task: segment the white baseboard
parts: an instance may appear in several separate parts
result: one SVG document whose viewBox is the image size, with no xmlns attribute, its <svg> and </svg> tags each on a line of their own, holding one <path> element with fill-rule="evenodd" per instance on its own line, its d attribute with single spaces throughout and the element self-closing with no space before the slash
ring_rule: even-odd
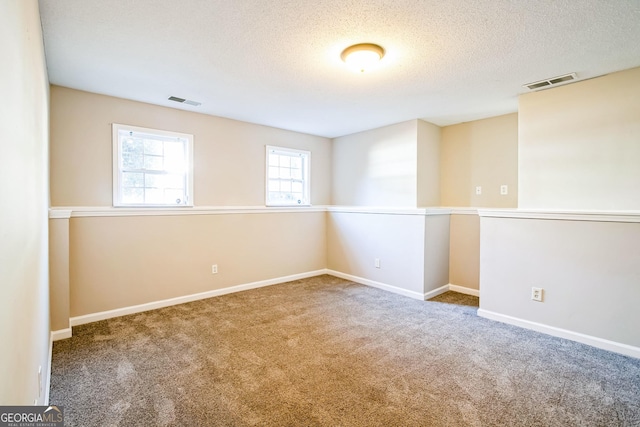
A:
<svg viewBox="0 0 640 427">
<path fill-rule="evenodd" d="M 64 339 L 71 338 L 72 336 L 72 328 L 61 329 L 63 330 L 52 331 L 51 333 L 51 337 L 52 341 L 56 341 Z"/>
<path fill-rule="evenodd" d="M 449 291 L 449 285 L 444 285 L 434 290 L 428 292 L 424 294 L 424 300 L 428 300 L 446 292 Z"/>
<path fill-rule="evenodd" d="M 365 285 L 374 287 L 415 299 L 424 300 L 428 300 L 448 291 L 452 291 L 475 296 L 479 296 L 479 290 L 450 284 L 444 285 L 438 288 L 425 293 L 421 293 L 404 289 L 391 285 L 352 275 L 329 269 L 325 273 L 348 280 Z"/>
<path fill-rule="evenodd" d="M 479 297 L 479 290 L 461 286 L 457 285 L 449 284 L 448 286 L 448 290 L 456 292 L 473 296 L 478 297 Z"/>
<path fill-rule="evenodd" d="M 554 336 L 571 340 L 609 351 L 640 359 L 640 347 L 636 347 L 588 335 L 559 328 L 531 321 L 502 314 L 482 309 L 478 309 L 478 315 L 485 318 L 521 327 Z"/>
<path fill-rule="evenodd" d="M 413 291 L 408 290 L 391 285 L 348 274 L 328 269 L 330 270 L 326 270 L 326 274 L 332 275 L 340 278 L 348 280 L 365 285 L 377 288 L 412 298 L 414 299 L 423 300 L 425 299 L 425 294 Z"/>
<path fill-rule="evenodd" d="M 321 275 L 330 273 L 325 269 L 276 278 L 219 289 L 163 300 L 132 306 L 69 318 L 71 326 L 76 326 L 103 320 L 171 306 L 228 294 L 253 289 Z"/>
<path fill-rule="evenodd" d="M 53 338 L 53 332 L 51 332 L 50 335 L 48 354 L 48 367 L 45 385 L 44 401 L 43 404 L 44 406 L 48 406 L 49 404 L 50 391 L 51 381 L 52 355 L 53 343 L 54 339 Z"/>
<path fill-rule="evenodd" d="M 429 292 L 425 293 L 425 300 L 428 300 L 448 291 L 452 291 L 460 293 L 474 296 L 479 297 L 479 290 L 474 289 L 460 286 L 451 284 L 447 284 Z"/>
<path fill-rule="evenodd" d="M 189 295 L 132 306 L 74 317 L 70 318 L 70 325 L 75 326 L 146 311 L 218 296 L 287 282 L 316 276 L 324 274 L 328 274 L 358 283 L 377 288 L 419 300 L 427 300 L 450 290 L 471 295 L 478 296 L 478 290 L 455 285 L 448 284 L 426 293 L 416 292 L 379 282 L 329 269 L 322 269 L 314 271 L 260 281 Z M 73 335 L 71 328 L 51 332 L 53 341 L 69 338 Z"/>
</svg>

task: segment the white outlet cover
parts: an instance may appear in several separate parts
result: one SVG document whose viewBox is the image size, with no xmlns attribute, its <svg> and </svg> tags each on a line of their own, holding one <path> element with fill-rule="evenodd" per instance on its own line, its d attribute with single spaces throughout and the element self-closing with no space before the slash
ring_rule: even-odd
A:
<svg viewBox="0 0 640 427">
<path fill-rule="evenodd" d="M 480 186 L 476 186 L 475 191 L 476 191 L 476 195 L 481 195 L 482 193 L 482 187 Z"/>
<path fill-rule="evenodd" d="M 500 190 L 500 194 L 503 195 L 507 195 L 508 193 L 508 185 L 501 185 Z"/>
<path fill-rule="evenodd" d="M 542 302 L 543 298 L 543 290 L 542 288 L 532 287 L 531 292 L 531 299 L 535 301 Z"/>
</svg>

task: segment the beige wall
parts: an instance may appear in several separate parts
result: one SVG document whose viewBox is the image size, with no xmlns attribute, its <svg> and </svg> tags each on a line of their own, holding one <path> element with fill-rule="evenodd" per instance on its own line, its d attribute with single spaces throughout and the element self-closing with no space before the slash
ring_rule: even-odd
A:
<svg viewBox="0 0 640 427">
<path fill-rule="evenodd" d="M 456 207 L 493 207 L 506 208 L 517 207 L 518 193 L 518 115 L 516 113 L 449 126 L 442 128 L 441 154 L 440 159 L 441 205 Z M 508 195 L 500 195 L 500 185 L 508 185 Z M 478 186 L 482 186 L 482 194 L 477 196 L 474 189 Z"/>
<path fill-rule="evenodd" d="M 265 145 L 273 145 L 312 151 L 311 180 L 311 198 L 314 205 L 330 204 L 331 178 L 331 143 L 329 139 L 196 113 L 95 94 L 56 86 L 51 86 L 51 206 L 112 206 L 112 150 L 111 123 L 117 123 L 194 134 L 194 201 L 197 206 L 265 206 Z"/>
<path fill-rule="evenodd" d="M 424 294 L 435 290 L 449 283 L 449 254 L 450 232 L 450 215 L 427 215 L 425 219 L 424 246 Z M 400 253 L 404 253 L 403 248 L 399 247 L 395 249 Z"/>
<path fill-rule="evenodd" d="M 332 201 L 334 205 L 371 206 L 394 206 L 415 207 L 417 202 L 417 119 L 333 139 L 332 176 Z"/>
<path fill-rule="evenodd" d="M 440 158 L 441 128 L 435 125 L 421 120 L 417 120 L 417 206 L 422 207 L 432 207 L 440 205 Z"/>
<path fill-rule="evenodd" d="M 2 288 L 0 303 L 0 339 L 3 349 L 0 353 L 0 405 L 33 405 L 35 400 L 42 405 L 45 399 L 44 385 L 48 374 L 49 320 L 47 243 L 48 175 L 48 86 L 44 57 L 41 28 L 37 0 L 0 2 L 0 55 L 2 62 L 0 69 L 0 90 L 5 100 L 0 106 L 0 217 L 0 281 Z M 38 366 L 42 366 L 42 388 L 38 388 Z"/>
<path fill-rule="evenodd" d="M 480 217 L 476 214 L 451 214 L 449 265 L 449 279 L 451 284 L 472 289 L 479 289 L 480 273 Z"/>
<path fill-rule="evenodd" d="M 69 219 L 49 219 L 49 258 L 50 272 L 49 276 L 50 284 L 50 297 L 51 331 L 57 331 L 69 328 L 70 308 L 69 279 Z"/>
<path fill-rule="evenodd" d="M 517 207 L 518 193 L 518 113 L 506 115 L 449 126 L 442 128 L 440 151 L 440 202 L 441 206 L 460 207 L 483 207 L 512 208 Z M 451 284 L 472 289 L 480 289 L 480 224 L 479 217 L 475 213 L 470 215 L 462 214 L 451 215 L 450 232 L 449 265 L 449 280 Z M 501 195 L 499 187 L 504 184 L 508 186 L 508 195 Z M 482 186 L 482 195 L 476 195 L 475 186 Z"/>
<path fill-rule="evenodd" d="M 51 257 L 56 263 L 52 298 L 56 327 L 64 328 L 68 318 L 150 302 L 321 269 L 326 267 L 326 252 L 324 212 L 245 214 L 71 218 L 68 248 L 56 225 Z M 53 86 L 51 90 L 51 201 L 53 206 L 109 207 L 112 203 L 112 153 L 111 126 L 113 122 L 194 134 L 195 206 L 264 206 L 265 172 L 265 145 L 275 145 L 312 151 L 311 178 L 312 204 L 320 205 L 330 204 L 331 174 L 331 140 L 268 127 Z M 69 280 L 66 295 L 63 274 L 65 253 L 69 256 Z M 212 275 L 210 266 L 218 263 L 220 274 Z"/>
<path fill-rule="evenodd" d="M 70 224 L 70 309 L 72 317 L 120 308 L 275 278 L 322 269 L 326 267 L 325 212 L 300 212 L 296 213 L 272 213 L 160 216 L 106 217 L 72 218 Z M 218 274 L 211 274 L 211 264 L 218 264 Z"/>
<path fill-rule="evenodd" d="M 584 210 L 640 210 L 640 78 L 640 67 L 601 77 L 543 91 L 521 95 L 519 102 L 519 166 L 520 208 Z"/>
<path fill-rule="evenodd" d="M 513 321 L 525 320 L 531 328 L 546 325 L 554 331 L 565 330 L 631 346 L 640 347 L 639 316 L 636 303 L 640 298 L 640 270 L 638 266 L 640 255 L 640 223 L 574 221 L 563 219 L 538 219 L 481 217 L 480 304 L 482 310 Z M 521 95 L 519 102 L 519 147 L 519 208 L 541 210 L 640 210 L 640 91 L 640 67 L 547 90 Z M 544 288 L 544 303 L 530 300 L 533 286 Z"/>
<path fill-rule="evenodd" d="M 481 267 L 480 309 L 633 346 L 640 347 L 640 311 L 638 307 L 640 296 L 640 223 L 494 218 L 481 217 Z M 544 288 L 544 302 L 540 303 L 529 299 L 534 286 Z"/>
</svg>

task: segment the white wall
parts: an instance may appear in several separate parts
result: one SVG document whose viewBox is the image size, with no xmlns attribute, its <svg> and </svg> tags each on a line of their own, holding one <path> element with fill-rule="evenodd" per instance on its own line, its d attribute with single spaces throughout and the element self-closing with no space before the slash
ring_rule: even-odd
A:
<svg viewBox="0 0 640 427">
<path fill-rule="evenodd" d="M 480 308 L 487 311 L 636 347 L 636 357 L 640 356 L 640 311 L 637 306 L 640 299 L 640 223 L 588 221 L 573 221 L 561 219 L 541 219 L 481 217 L 481 230 Z M 544 288 L 544 303 L 531 300 L 531 290 L 533 286 Z"/>
<path fill-rule="evenodd" d="M 425 221 L 423 216 L 415 215 L 401 215 L 374 213 L 330 212 L 327 215 L 327 247 L 328 251 L 327 264 L 329 269 L 388 285 L 414 293 L 416 297 L 424 293 L 424 251 Z M 380 268 L 375 268 L 375 258 L 380 259 Z"/>
<path fill-rule="evenodd" d="M 449 215 L 432 214 L 424 210 L 416 210 L 410 213 L 400 213 L 400 211 L 371 209 L 352 210 L 348 208 L 334 207 L 327 215 L 327 266 L 331 270 L 379 284 L 385 289 L 418 299 L 424 299 L 427 293 L 448 284 L 449 232 Z M 380 259 L 380 268 L 375 267 L 375 258 Z"/>
<path fill-rule="evenodd" d="M 347 208 L 336 208 L 329 213 L 327 227 L 328 269 L 364 280 L 384 285 L 389 289 L 416 298 L 424 298 L 425 294 L 448 283 L 449 239 L 449 215 L 428 216 L 424 209 L 410 209 L 411 213 L 401 208 L 438 206 L 440 197 L 440 127 L 420 120 L 412 120 L 334 139 L 332 157 L 332 201 L 334 205 L 362 207 L 351 211 Z M 375 268 L 373 261 L 380 258 L 381 268 Z"/>
<path fill-rule="evenodd" d="M 640 91 L 640 68 L 636 68 L 552 89 L 521 95 L 519 104 L 519 208 L 589 210 L 640 210 Z"/>
<path fill-rule="evenodd" d="M 0 90 L 5 100 L 0 106 L 0 279 L 3 294 L 0 300 L 0 341 L 3 349 L 0 353 L 0 405 L 33 405 L 34 400 L 43 405 L 45 398 L 44 384 L 48 374 L 49 323 L 47 208 L 48 210 L 48 84 L 44 59 L 38 4 L 36 0 L 0 1 L 0 55 L 2 62 L 0 69 Z M 41 389 L 38 383 L 38 366 L 43 368 Z"/>
<path fill-rule="evenodd" d="M 333 139 L 332 168 L 332 201 L 333 205 L 372 206 L 394 206 L 413 207 L 417 206 L 417 119 Z"/>
</svg>

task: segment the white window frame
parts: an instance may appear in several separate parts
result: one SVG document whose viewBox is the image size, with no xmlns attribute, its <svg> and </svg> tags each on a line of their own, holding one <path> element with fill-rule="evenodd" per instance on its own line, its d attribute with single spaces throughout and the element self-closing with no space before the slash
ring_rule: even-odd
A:
<svg viewBox="0 0 640 427">
<path fill-rule="evenodd" d="M 113 123 L 112 126 L 112 136 L 113 156 L 112 160 L 113 168 L 113 207 L 160 207 L 164 208 L 173 207 L 194 207 L 193 186 L 193 135 L 163 130 Z M 136 203 L 122 203 L 121 173 L 123 172 L 122 163 L 122 149 L 119 137 L 120 131 L 130 132 L 150 135 L 164 138 L 186 140 L 185 149 L 185 155 L 187 163 L 185 190 L 185 200 L 180 204 L 158 204 Z"/>
<path fill-rule="evenodd" d="M 267 145 L 265 152 L 265 206 L 311 206 L 310 182 L 311 174 L 311 153 L 310 151 L 274 146 Z M 270 153 L 293 156 L 298 154 L 302 159 L 303 167 L 302 175 L 303 193 L 303 197 L 300 203 L 294 202 L 275 202 L 269 200 L 269 157 Z"/>
</svg>

